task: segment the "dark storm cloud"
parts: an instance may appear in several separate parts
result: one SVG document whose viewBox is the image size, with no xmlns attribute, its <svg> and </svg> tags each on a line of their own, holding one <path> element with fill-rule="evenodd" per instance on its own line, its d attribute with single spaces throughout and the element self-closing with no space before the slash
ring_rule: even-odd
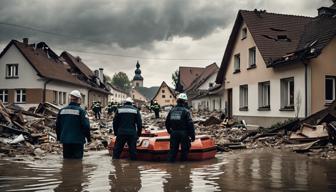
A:
<svg viewBox="0 0 336 192">
<path fill-rule="evenodd" d="M 205 37 L 218 28 L 223 28 L 227 26 L 235 15 L 229 9 L 223 10 L 224 6 L 226 8 L 230 7 L 231 1 L 224 1 L 219 4 L 214 4 L 196 0 L 185 1 L 175 0 L 153 1 L 146 0 L 138 1 L 132 0 L 122 1 L 34 1 L 5 0 L 0 2 L 0 22 L 12 23 L 41 29 L 71 36 L 90 41 L 107 44 L 117 43 L 120 46 L 126 48 L 147 45 L 155 41 L 160 41 L 169 39 L 175 36 L 188 36 L 197 39 Z M 12 38 L 21 37 L 26 34 L 32 36 L 43 36 L 44 34 L 9 26 L 1 25 L 0 37 L 1 41 L 8 41 L 9 36 Z M 62 37 L 57 40 L 67 40 L 67 38 Z"/>
</svg>

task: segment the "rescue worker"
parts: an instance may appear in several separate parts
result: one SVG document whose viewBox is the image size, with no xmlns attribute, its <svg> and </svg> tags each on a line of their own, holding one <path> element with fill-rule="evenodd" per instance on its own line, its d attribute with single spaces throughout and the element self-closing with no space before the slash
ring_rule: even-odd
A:
<svg viewBox="0 0 336 192">
<path fill-rule="evenodd" d="M 101 107 L 99 102 L 97 101 L 95 102 L 94 103 L 92 107 L 92 110 L 94 113 L 96 121 L 98 119 L 100 119 Z"/>
<path fill-rule="evenodd" d="M 90 131 L 90 125 L 87 113 L 80 107 L 81 97 L 81 93 L 77 90 L 73 90 L 70 94 L 70 101 L 69 105 L 65 107 L 60 110 L 57 116 L 56 123 L 56 128 L 57 140 L 63 144 L 63 157 L 73 159 L 83 159 L 83 154 L 85 141 L 85 137 L 88 143 L 91 142 Z"/>
<path fill-rule="evenodd" d="M 168 156 L 168 161 L 173 163 L 176 159 L 180 144 L 181 146 L 181 153 L 180 160 L 183 161 L 187 160 L 188 154 L 191 144 L 195 139 L 195 131 L 192 119 L 189 110 L 184 106 L 187 101 L 187 95 L 184 93 L 180 93 L 177 98 L 177 105 L 171 109 L 167 116 L 165 124 L 167 131 L 170 135 L 170 150 Z"/>
<path fill-rule="evenodd" d="M 112 116 L 113 110 L 113 106 L 111 102 L 110 101 L 106 108 L 107 113 L 108 117 L 109 120 Z"/>
<path fill-rule="evenodd" d="M 160 106 L 157 102 L 156 100 L 155 100 L 152 106 L 151 107 L 151 108 L 154 112 L 155 113 L 155 117 L 156 119 L 160 117 L 159 114 L 160 110 Z"/>
<path fill-rule="evenodd" d="M 132 105 L 133 101 L 129 96 L 125 101 L 124 105 L 117 109 L 113 122 L 113 129 L 116 139 L 115 147 L 113 151 L 113 159 L 119 159 L 124 147 L 125 143 L 127 142 L 130 158 L 132 160 L 136 160 L 136 145 L 137 141 L 141 134 L 142 130 L 142 121 L 140 111 Z"/>
<path fill-rule="evenodd" d="M 118 107 L 118 103 L 117 102 L 113 102 L 112 105 L 112 109 L 114 114 L 115 113 Z"/>
</svg>

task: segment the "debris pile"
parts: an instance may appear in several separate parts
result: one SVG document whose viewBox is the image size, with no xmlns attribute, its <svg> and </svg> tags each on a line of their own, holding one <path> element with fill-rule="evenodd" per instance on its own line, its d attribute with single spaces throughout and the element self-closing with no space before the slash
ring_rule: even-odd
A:
<svg viewBox="0 0 336 192">
<path fill-rule="evenodd" d="M 31 108 L 27 111 L 13 105 L 6 108 L 0 100 L 0 146 L 1 152 L 9 156 L 22 155 L 28 155 L 39 156 L 45 153 L 59 153 L 61 147 L 56 142 L 55 125 L 56 127 L 56 116 L 58 112 L 59 108 L 53 104 L 47 103 L 41 104 L 36 108 Z"/>
<path fill-rule="evenodd" d="M 215 139 L 218 151 L 228 151 L 236 149 L 251 149 L 269 147 L 276 148 L 289 149 L 297 152 L 304 153 L 311 156 L 319 156 L 323 158 L 336 159 L 336 101 L 331 106 L 312 115 L 302 120 L 296 119 L 290 119 L 284 122 L 276 124 L 270 128 L 265 128 L 247 125 L 245 121 L 236 121 L 232 119 L 221 119 L 222 115 L 219 113 L 212 113 L 206 112 L 203 114 L 199 112 L 194 114 L 195 124 L 197 134 L 205 134 L 210 135 Z"/>
<path fill-rule="evenodd" d="M 7 156 L 13 157 L 17 155 L 26 155 L 37 156 L 37 157 L 52 153 L 53 154 L 60 154 L 62 151 L 62 146 L 56 140 L 56 119 L 58 112 L 60 109 L 59 107 L 50 103 L 41 103 L 37 108 L 33 107 L 27 110 L 23 110 L 23 109 L 14 105 L 5 107 L 0 99 L 0 153 L 4 154 Z M 107 143 L 109 139 L 109 133 L 111 133 L 111 128 L 112 124 L 111 120 L 94 120 L 93 116 L 89 113 L 89 117 L 91 126 L 91 132 L 92 142 L 86 146 L 86 150 L 99 150 L 106 149 Z"/>
</svg>

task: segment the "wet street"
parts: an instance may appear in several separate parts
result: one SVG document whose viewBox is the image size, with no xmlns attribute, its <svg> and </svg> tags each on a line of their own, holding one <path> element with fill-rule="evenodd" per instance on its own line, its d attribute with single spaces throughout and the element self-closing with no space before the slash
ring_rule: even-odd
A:
<svg viewBox="0 0 336 192">
<path fill-rule="evenodd" d="M 257 150 L 218 154 L 215 159 L 201 162 L 193 162 L 172 164 L 155 162 L 143 162 L 139 161 L 133 162 L 126 160 L 112 160 L 105 151 L 86 153 L 84 161 L 68 160 L 63 161 L 59 156 L 49 156 L 45 159 L 27 162 L 23 160 L 19 161 L 0 160 L 0 191 L 154 191 L 276 191 L 336 191 L 336 161 L 316 159 L 310 159 L 303 155 L 273 150 Z"/>
</svg>

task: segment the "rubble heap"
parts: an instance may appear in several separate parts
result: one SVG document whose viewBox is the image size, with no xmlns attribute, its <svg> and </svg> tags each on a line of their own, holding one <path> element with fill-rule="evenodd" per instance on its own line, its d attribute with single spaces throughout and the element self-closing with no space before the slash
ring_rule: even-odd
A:
<svg viewBox="0 0 336 192">
<path fill-rule="evenodd" d="M 62 151 L 62 146 L 56 140 L 56 118 L 60 108 L 50 103 L 42 103 L 36 108 L 33 107 L 26 111 L 19 107 L 15 106 L 11 106 L 5 107 L 0 99 L 0 153 L 4 154 L 11 157 L 18 155 L 42 156 L 49 153 L 56 154 L 60 154 Z M 84 148 L 87 150 L 98 150 L 105 149 L 107 145 L 107 141 L 109 140 L 109 132 L 111 132 L 107 125 L 111 126 L 111 121 L 105 120 L 94 120 L 91 113 L 89 116 L 90 121 L 92 142 Z"/>
<path fill-rule="evenodd" d="M 314 114 L 302 120 L 296 119 L 289 119 L 284 122 L 276 124 L 269 128 L 265 128 L 253 126 L 249 126 L 245 121 L 236 121 L 232 119 L 225 119 L 222 114 L 214 112 L 212 113 L 206 112 L 202 113 L 200 112 L 194 113 L 195 125 L 197 134 L 207 134 L 212 136 L 215 140 L 219 151 L 228 151 L 236 149 L 251 149 L 269 147 L 276 148 L 287 149 L 313 156 L 319 156 L 323 158 L 336 159 L 336 101 L 329 106 L 329 107 Z"/>
</svg>

